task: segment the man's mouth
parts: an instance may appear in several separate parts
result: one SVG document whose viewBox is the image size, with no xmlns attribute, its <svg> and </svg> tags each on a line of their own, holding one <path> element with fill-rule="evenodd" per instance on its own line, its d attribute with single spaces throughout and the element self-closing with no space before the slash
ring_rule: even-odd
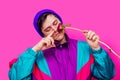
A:
<svg viewBox="0 0 120 80">
<path fill-rule="evenodd" d="M 61 34 L 57 32 L 57 33 L 53 35 L 56 37 L 57 37 Z"/>
</svg>

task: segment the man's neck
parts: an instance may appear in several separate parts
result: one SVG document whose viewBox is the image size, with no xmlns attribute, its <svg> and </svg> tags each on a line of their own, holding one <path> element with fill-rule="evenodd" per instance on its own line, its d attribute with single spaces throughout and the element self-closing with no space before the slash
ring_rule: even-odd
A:
<svg viewBox="0 0 120 80">
<path fill-rule="evenodd" d="M 62 40 L 61 39 L 60 44 L 62 44 L 66 43 L 66 37 L 64 36 Z"/>
</svg>

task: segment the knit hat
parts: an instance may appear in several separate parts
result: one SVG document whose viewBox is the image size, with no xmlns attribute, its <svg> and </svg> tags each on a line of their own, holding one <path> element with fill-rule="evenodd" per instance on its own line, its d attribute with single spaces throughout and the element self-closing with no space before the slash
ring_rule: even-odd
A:
<svg viewBox="0 0 120 80">
<path fill-rule="evenodd" d="M 34 27 L 39 34 L 40 36 L 44 37 L 43 33 L 42 32 L 39 28 L 38 23 L 39 18 L 43 16 L 42 15 L 46 13 L 50 13 L 56 16 L 61 22 L 62 24 L 62 19 L 57 13 L 52 10 L 48 9 L 44 9 L 40 11 L 35 15 L 33 24 L 34 26 Z"/>
</svg>

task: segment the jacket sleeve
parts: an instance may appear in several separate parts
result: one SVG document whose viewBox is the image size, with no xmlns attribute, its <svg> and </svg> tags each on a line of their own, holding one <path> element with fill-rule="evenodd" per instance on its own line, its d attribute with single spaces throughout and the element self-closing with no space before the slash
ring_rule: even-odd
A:
<svg viewBox="0 0 120 80">
<path fill-rule="evenodd" d="M 114 77 L 115 73 L 115 70 L 114 65 L 112 61 L 106 51 L 105 51 L 101 46 L 99 50 L 92 50 L 90 47 L 90 51 L 93 55 L 94 57 L 94 62 L 91 66 L 92 75 L 96 78 L 102 80 L 100 79 L 104 80 L 102 79 L 106 80 L 110 80 Z"/>
<path fill-rule="evenodd" d="M 32 76 L 31 78 L 31 75 L 33 68 L 35 62 L 36 56 L 37 53 L 30 48 L 28 48 L 23 54 L 19 56 L 16 62 L 14 63 L 13 64 L 10 69 L 8 75 L 10 80 L 31 80 Z"/>
</svg>

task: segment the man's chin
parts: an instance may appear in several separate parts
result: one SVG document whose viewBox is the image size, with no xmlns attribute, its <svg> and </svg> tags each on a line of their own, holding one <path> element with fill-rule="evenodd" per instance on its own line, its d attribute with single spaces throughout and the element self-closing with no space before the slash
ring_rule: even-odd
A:
<svg viewBox="0 0 120 80">
<path fill-rule="evenodd" d="M 55 40 L 54 38 L 55 42 L 60 42 L 65 38 L 61 36 L 57 37 Z"/>
<path fill-rule="evenodd" d="M 58 42 L 62 40 L 62 38 L 56 38 L 58 39 L 53 39 Z"/>
<path fill-rule="evenodd" d="M 60 34 L 53 39 L 56 41 L 60 41 L 64 38 L 64 34 Z"/>
</svg>

